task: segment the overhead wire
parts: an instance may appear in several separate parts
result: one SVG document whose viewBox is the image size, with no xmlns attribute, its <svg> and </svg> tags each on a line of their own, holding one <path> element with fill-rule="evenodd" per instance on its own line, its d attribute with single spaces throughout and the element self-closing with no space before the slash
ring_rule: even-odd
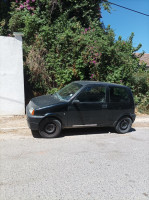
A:
<svg viewBox="0 0 149 200">
<path fill-rule="evenodd" d="M 149 14 L 146 14 L 142 12 L 131 9 L 117 4 L 115 3 L 109 2 L 108 0 L 108 3 L 112 4 L 125 9 L 135 12 L 139 14 L 141 14 L 149 17 Z"/>
</svg>

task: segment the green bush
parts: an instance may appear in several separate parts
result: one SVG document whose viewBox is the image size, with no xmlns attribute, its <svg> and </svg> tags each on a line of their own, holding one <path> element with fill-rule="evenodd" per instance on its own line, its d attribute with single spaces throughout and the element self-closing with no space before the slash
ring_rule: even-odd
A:
<svg viewBox="0 0 149 200">
<path fill-rule="evenodd" d="M 142 71 L 144 72 L 139 72 L 134 74 L 132 78 L 132 91 L 133 89 L 135 103 L 137 104 L 137 108 L 139 112 L 144 113 L 145 113 L 149 114 L 149 71 Z"/>
<path fill-rule="evenodd" d="M 139 112 L 149 114 L 149 92 L 147 92 L 146 95 L 144 95 L 139 104 L 137 107 Z"/>
</svg>

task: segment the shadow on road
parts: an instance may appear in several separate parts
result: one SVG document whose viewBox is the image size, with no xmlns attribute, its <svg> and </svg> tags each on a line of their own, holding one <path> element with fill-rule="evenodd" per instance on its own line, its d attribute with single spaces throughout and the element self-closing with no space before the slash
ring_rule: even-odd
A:
<svg viewBox="0 0 149 200">
<path fill-rule="evenodd" d="M 103 134 L 114 133 L 114 129 L 110 128 L 96 128 L 98 127 L 94 128 L 93 127 L 91 128 L 83 128 L 67 129 L 63 130 L 62 133 L 63 136 L 69 136 L 84 135 L 99 134 Z"/>
<path fill-rule="evenodd" d="M 34 138 L 42 138 L 39 133 L 38 131 L 31 130 L 31 132 Z"/>
<path fill-rule="evenodd" d="M 128 131 L 131 132 L 135 132 L 137 130 L 134 128 L 132 128 Z"/>
<path fill-rule="evenodd" d="M 91 128 L 80 128 L 70 129 L 66 129 L 62 130 L 60 137 L 71 136 L 84 135 L 99 134 L 105 134 L 116 133 L 114 128 L 109 127 L 108 129 L 107 127 L 105 128 L 106 127 L 102 128 L 104 127 L 98 128 L 100 127 L 96 128 L 98 127 L 94 128 L 93 127 Z M 38 131 L 32 131 L 32 134 L 34 138 L 42 138 L 39 133 Z M 133 132 L 136 131 L 134 128 L 131 128 L 129 132 Z"/>
</svg>

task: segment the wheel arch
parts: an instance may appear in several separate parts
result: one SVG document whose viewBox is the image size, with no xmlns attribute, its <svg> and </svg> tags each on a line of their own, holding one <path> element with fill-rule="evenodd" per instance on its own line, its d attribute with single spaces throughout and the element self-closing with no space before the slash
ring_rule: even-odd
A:
<svg viewBox="0 0 149 200">
<path fill-rule="evenodd" d="M 61 132 L 62 128 L 62 123 L 60 119 L 58 118 L 53 117 L 55 116 L 46 116 L 40 121 L 39 126 L 39 134 L 44 138 L 54 138 L 59 136 Z M 50 123 L 50 128 L 46 128 L 49 126 Z M 52 129 L 51 131 L 51 126 L 53 126 Z"/>
<path fill-rule="evenodd" d="M 129 117 L 132 121 L 133 123 L 133 119 L 131 115 L 130 114 L 126 114 L 121 116 L 114 122 L 113 126 L 115 127 L 120 120 L 125 117 Z"/>
<path fill-rule="evenodd" d="M 43 118 L 42 119 L 39 124 L 39 127 L 41 123 L 46 119 L 55 119 L 59 121 L 60 121 L 62 127 L 63 127 L 63 123 L 61 119 L 58 117 L 54 115 L 50 115 L 52 114 L 48 115 L 47 115 Z"/>
</svg>

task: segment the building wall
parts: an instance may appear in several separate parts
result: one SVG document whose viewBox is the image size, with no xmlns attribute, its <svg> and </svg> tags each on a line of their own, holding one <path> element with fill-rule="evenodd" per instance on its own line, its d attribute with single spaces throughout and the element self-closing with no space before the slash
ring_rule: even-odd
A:
<svg viewBox="0 0 149 200">
<path fill-rule="evenodd" d="M 11 37 L 6 37 L 0 36 L 0 115 L 25 115 L 24 86 L 23 63 L 22 42 L 22 38 L 21 36 Z"/>
</svg>

